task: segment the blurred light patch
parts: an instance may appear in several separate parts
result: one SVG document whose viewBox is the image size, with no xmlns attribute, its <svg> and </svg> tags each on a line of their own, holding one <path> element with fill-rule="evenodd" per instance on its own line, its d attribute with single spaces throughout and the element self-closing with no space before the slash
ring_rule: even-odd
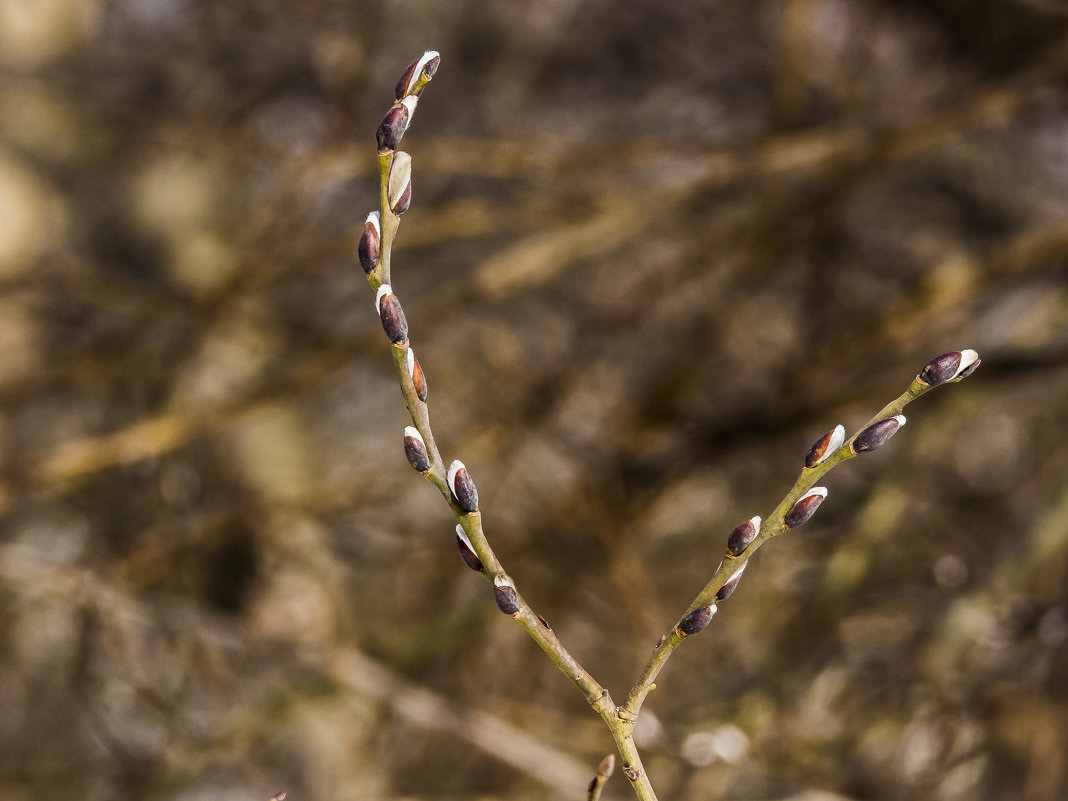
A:
<svg viewBox="0 0 1068 801">
<path fill-rule="evenodd" d="M 60 55 L 92 37 L 99 21 L 100 5 L 96 0 L 0 0 L 0 62 L 18 66 L 34 66 Z"/>
<path fill-rule="evenodd" d="M 33 260 L 61 236 L 64 226 L 64 216 L 58 201 L 47 187 L 30 172 L 0 151 L 0 279 L 6 279 L 27 272 L 33 265 Z"/>
<path fill-rule="evenodd" d="M 686 737 L 681 746 L 682 757 L 695 767 L 702 767 L 721 761 L 730 764 L 738 764 L 745 758 L 749 750 L 749 737 L 739 728 L 731 724 L 726 724 L 711 732 L 696 732 Z"/>
</svg>

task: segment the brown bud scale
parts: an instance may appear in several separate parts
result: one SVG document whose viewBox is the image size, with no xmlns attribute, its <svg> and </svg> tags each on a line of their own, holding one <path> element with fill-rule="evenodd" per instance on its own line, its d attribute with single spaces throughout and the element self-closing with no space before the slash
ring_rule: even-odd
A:
<svg viewBox="0 0 1068 801">
<path fill-rule="evenodd" d="M 377 226 L 369 220 L 365 224 L 365 228 L 358 244 L 358 257 L 362 268 L 367 275 L 375 270 L 380 253 L 380 238 Z"/>
<path fill-rule="evenodd" d="M 851 446 L 854 453 L 861 453 L 876 450 L 887 442 L 903 425 L 905 420 L 904 416 L 899 415 L 875 423 L 860 432 L 854 439 Z"/>
<path fill-rule="evenodd" d="M 468 471 L 461 461 L 455 460 L 450 466 L 447 475 L 447 481 L 454 497 L 462 508 L 469 513 L 477 511 L 479 502 L 477 489 Z"/>
<path fill-rule="evenodd" d="M 380 299 L 379 310 L 383 328 L 392 343 L 397 344 L 404 342 L 408 335 L 408 328 L 405 315 L 399 301 L 395 295 L 388 293 Z"/>
<path fill-rule="evenodd" d="M 399 103 L 391 108 L 383 118 L 376 132 L 376 137 L 379 153 L 385 153 L 396 150 L 407 128 L 410 114 L 407 107 Z"/>
<path fill-rule="evenodd" d="M 496 604 L 502 613 L 509 615 L 514 615 L 519 612 L 520 606 L 517 592 L 511 585 L 503 584 L 496 587 L 494 591 Z"/>
<path fill-rule="evenodd" d="M 822 488 L 816 488 L 795 502 L 784 518 L 784 524 L 789 528 L 795 528 L 801 526 L 811 518 L 826 496 L 826 490 Z"/>
<path fill-rule="evenodd" d="M 456 540 L 458 549 L 461 557 L 465 564 L 471 569 L 477 572 L 484 572 L 484 567 L 480 559 L 474 551 L 469 539 L 461 526 L 456 525 Z"/>
<path fill-rule="evenodd" d="M 921 371 L 918 377 L 921 382 L 931 386 L 942 383 L 955 377 L 961 363 L 962 355 L 961 351 L 953 351 L 941 355 L 931 360 Z"/>
<path fill-rule="evenodd" d="M 417 472 L 424 473 L 429 470 L 429 458 L 425 444 L 415 429 L 410 429 L 415 432 L 414 437 L 406 428 L 406 434 L 404 438 L 404 449 L 406 458 L 409 463 Z"/>
<path fill-rule="evenodd" d="M 708 626 L 711 619 L 715 612 L 715 606 L 706 606 L 692 611 L 683 618 L 677 625 L 677 629 L 685 635 L 688 636 L 698 633 Z"/>
<path fill-rule="evenodd" d="M 746 550 L 758 533 L 761 521 L 760 517 L 755 517 L 738 525 L 729 535 L 727 547 L 727 553 L 731 556 L 736 557 Z"/>
</svg>

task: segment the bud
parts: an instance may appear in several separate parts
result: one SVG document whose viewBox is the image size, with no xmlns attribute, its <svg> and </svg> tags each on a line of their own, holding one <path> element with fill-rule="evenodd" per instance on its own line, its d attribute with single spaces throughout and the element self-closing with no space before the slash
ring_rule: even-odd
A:
<svg viewBox="0 0 1068 801">
<path fill-rule="evenodd" d="M 941 355 L 930 361 L 921 371 L 917 378 L 922 383 L 933 386 L 970 375 L 978 367 L 979 361 L 977 352 L 970 349 L 962 351 L 949 352 Z"/>
<path fill-rule="evenodd" d="M 465 564 L 471 569 L 477 572 L 482 572 L 484 568 L 481 561 L 477 555 L 469 538 L 462 526 L 456 525 L 457 544 L 460 555 Z"/>
<path fill-rule="evenodd" d="M 395 154 L 390 170 L 388 182 L 388 201 L 391 211 L 398 216 L 404 214 L 410 206 L 412 190 L 411 175 L 411 156 L 405 152 L 400 151 Z"/>
<path fill-rule="evenodd" d="M 418 430 L 411 425 L 404 428 L 404 449 L 406 457 L 409 463 L 417 472 L 424 473 L 429 470 L 429 459 L 425 443 Z"/>
<path fill-rule="evenodd" d="M 607 780 L 609 778 L 613 775 L 615 766 L 615 756 L 610 754 L 603 758 L 598 767 L 597 771 L 597 775 Z"/>
<path fill-rule="evenodd" d="M 395 96 L 398 101 L 411 94 L 418 95 L 421 91 L 423 86 L 432 79 L 440 63 L 440 56 L 437 51 L 429 50 L 424 53 L 420 59 L 410 64 L 401 77 L 395 89 Z"/>
<path fill-rule="evenodd" d="M 813 444 L 805 459 L 805 466 L 810 469 L 820 464 L 840 448 L 845 443 L 845 430 L 842 425 L 838 425 L 834 429 L 823 436 Z"/>
<path fill-rule="evenodd" d="M 789 528 L 795 528 L 802 525 L 810 519 L 829 492 L 825 487 L 813 487 L 793 505 L 784 518 L 785 525 Z"/>
<path fill-rule="evenodd" d="M 418 360 L 415 358 L 413 350 L 409 347 L 406 357 L 406 364 L 410 380 L 411 380 L 417 397 L 420 402 L 426 402 L 428 392 L 428 388 L 424 374 Z"/>
<path fill-rule="evenodd" d="M 697 609 L 687 614 L 678 624 L 676 628 L 685 636 L 696 634 L 705 629 L 717 610 L 716 604 Z"/>
<path fill-rule="evenodd" d="M 852 451 L 857 454 L 877 449 L 886 443 L 906 422 L 906 418 L 902 415 L 895 416 L 875 423 L 863 430 L 856 436 L 851 444 Z"/>
<path fill-rule="evenodd" d="M 715 600 L 719 602 L 726 600 L 733 594 L 748 564 L 747 562 L 727 580 L 716 593 Z"/>
<path fill-rule="evenodd" d="M 447 481 L 453 495 L 461 507 L 468 513 L 472 513 L 478 510 L 478 494 L 475 485 L 463 463 L 459 460 L 454 460 L 449 467 L 447 474 Z"/>
<path fill-rule="evenodd" d="M 499 574 L 494 580 L 495 591 L 494 591 L 496 604 L 501 611 L 507 615 L 514 616 L 520 611 L 520 604 L 518 595 L 511 581 Z"/>
<path fill-rule="evenodd" d="M 358 248 L 358 257 L 364 272 L 369 275 L 375 270 L 380 253 L 380 212 L 372 211 L 366 218 L 364 231 L 359 241 Z"/>
<path fill-rule="evenodd" d="M 737 526 L 729 535 L 727 547 L 727 553 L 731 556 L 736 557 L 746 550 L 758 533 L 761 525 L 762 520 L 760 516 L 754 516 L 753 518 Z"/>
<path fill-rule="evenodd" d="M 384 330 L 392 343 L 398 344 L 407 340 L 408 330 L 406 319 L 399 301 L 392 292 L 390 285 L 382 284 L 379 288 L 376 298 L 376 306 L 379 312 Z"/>
<path fill-rule="evenodd" d="M 376 132 L 376 137 L 379 153 L 384 154 L 395 150 L 407 129 L 418 102 L 418 97 L 411 96 L 403 99 L 393 105 L 383 118 Z"/>
</svg>

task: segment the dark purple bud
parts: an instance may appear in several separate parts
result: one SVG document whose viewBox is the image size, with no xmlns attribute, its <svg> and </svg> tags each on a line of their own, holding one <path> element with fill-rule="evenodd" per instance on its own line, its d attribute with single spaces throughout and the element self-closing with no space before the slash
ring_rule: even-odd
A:
<svg viewBox="0 0 1068 801">
<path fill-rule="evenodd" d="M 428 392 L 428 388 L 424 374 L 420 365 L 414 354 L 413 350 L 409 347 L 406 358 L 406 364 L 408 371 L 409 377 L 412 382 L 415 393 L 420 402 L 426 402 Z"/>
<path fill-rule="evenodd" d="M 396 87 L 395 94 L 396 99 L 400 100 L 412 93 L 418 95 L 424 85 L 432 79 L 440 63 L 440 56 L 437 51 L 431 51 L 424 52 L 420 59 L 410 64 L 401 77 Z"/>
<path fill-rule="evenodd" d="M 467 469 L 460 460 L 454 460 L 447 471 L 447 482 L 454 496 L 461 507 L 468 513 L 472 513 L 478 510 L 478 494 L 474 483 Z"/>
<path fill-rule="evenodd" d="M 469 538 L 462 526 L 456 525 L 457 544 L 460 555 L 465 564 L 471 569 L 477 572 L 481 572 L 484 570 L 482 562 L 477 555 Z"/>
<path fill-rule="evenodd" d="M 895 416 L 875 423 L 860 432 L 854 439 L 851 445 L 853 452 L 858 454 L 862 452 L 872 451 L 884 445 L 906 422 L 906 418 L 902 415 Z"/>
<path fill-rule="evenodd" d="M 500 611 L 508 615 L 513 616 L 521 609 L 517 592 L 509 580 L 498 576 L 494 581 L 495 589 L 494 591 L 496 603 Z"/>
<path fill-rule="evenodd" d="M 975 350 L 967 349 L 963 351 L 956 351 L 943 354 L 930 361 L 921 371 L 918 377 L 919 382 L 933 386 L 961 377 L 965 377 L 971 374 L 978 365 L 978 355 Z"/>
<path fill-rule="evenodd" d="M 721 602 L 729 598 L 735 590 L 748 564 L 747 562 L 729 578 L 721 587 L 717 592 L 715 598 L 716 602 Z"/>
<path fill-rule="evenodd" d="M 789 528 L 795 528 L 807 522 L 812 516 L 828 494 L 828 490 L 824 487 L 813 487 L 793 505 L 784 518 L 784 524 Z"/>
<path fill-rule="evenodd" d="M 402 138 L 406 131 L 416 107 L 417 97 L 406 97 L 394 105 L 386 114 L 381 121 L 376 133 L 378 152 L 382 154 L 396 150 Z"/>
<path fill-rule="evenodd" d="M 417 472 L 424 473 L 429 470 L 429 459 L 425 443 L 418 430 L 410 425 L 404 428 L 404 448 L 406 457 L 409 463 Z"/>
<path fill-rule="evenodd" d="M 738 556 L 749 546 L 759 531 L 762 522 L 760 516 L 754 516 L 753 518 L 737 526 L 729 535 L 727 547 L 727 553 L 731 556 Z"/>
<path fill-rule="evenodd" d="M 815 467 L 824 461 L 845 443 L 845 430 L 842 425 L 838 425 L 834 429 L 823 436 L 813 444 L 805 459 L 805 467 L 810 468 Z"/>
<path fill-rule="evenodd" d="M 405 152 L 401 151 L 395 154 L 391 165 L 388 183 L 388 201 L 391 211 L 398 216 L 404 214 L 410 206 L 412 196 L 411 165 L 411 156 Z"/>
<path fill-rule="evenodd" d="M 714 604 L 709 606 L 699 608 L 687 614 L 678 624 L 676 628 L 685 636 L 696 634 L 706 628 L 718 608 Z"/>
<path fill-rule="evenodd" d="M 378 211 L 372 211 L 366 219 L 364 231 L 359 241 L 358 248 L 358 257 L 364 272 L 369 275 L 375 270 L 380 253 L 380 228 L 379 221 L 380 215 Z"/>
<path fill-rule="evenodd" d="M 392 292 L 390 285 L 384 284 L 379 287 L 376 299 L 376 305 L 378 309 L 384 330 L 392 343 L 397 344 L 404 342 L 408 335 L 408 328 L 404 313 L 399 301 Z"/>
</svg>

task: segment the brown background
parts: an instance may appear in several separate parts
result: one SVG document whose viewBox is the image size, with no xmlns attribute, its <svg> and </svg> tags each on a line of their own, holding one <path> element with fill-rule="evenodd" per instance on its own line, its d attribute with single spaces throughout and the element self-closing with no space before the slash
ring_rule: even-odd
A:
<svg viewBox="0 0 1068 801">
<path fill-rule="evenodd" d="M 445 459 L 463 458 L 478 483 L 488 534 L 523 592 L 617 699 L 710 573 L 734 524 L 772 509 L 792 483 L 809 444 L 839 421 L 852 430 L 901 391 L 930 356 L 968 346 L 983 354 L 979 372 L 910 406 L 908 426 L 886 448 L 829 475 L 830 498 L 807 527 L 768 544 L 708 630 L 678 651 L 648 702 L 641 737 L 653 782 L 666 799 L 1056 799 L 1068 796 L 1068 448 L 1064 447 L 1068 392 L 1068 5 L 1060 0 L 609 2 L 298 2 L 294 0 L 3 0 L 0 12 L 0 797 L 14 801 L 152 799 L 263 801 L 282 788 L 294 799 L 577 799 L 611 740 L 576 692 L 514 624 L 495 610 L 488 586 L 459 563 L 442 499 L 406 466 L 400 445 L 406 418 L 368 287 L 354 257 L 355 234 L 377 198 L 373 134 L 403 67 L 431 46 L 443 59 L 403 145 L 414 157 L 414 198 L 394 252 L 394 277 L 430 387 L 430 411 Z M 619 776 L 607 796 L 630 796 Z"/>
</svg>

